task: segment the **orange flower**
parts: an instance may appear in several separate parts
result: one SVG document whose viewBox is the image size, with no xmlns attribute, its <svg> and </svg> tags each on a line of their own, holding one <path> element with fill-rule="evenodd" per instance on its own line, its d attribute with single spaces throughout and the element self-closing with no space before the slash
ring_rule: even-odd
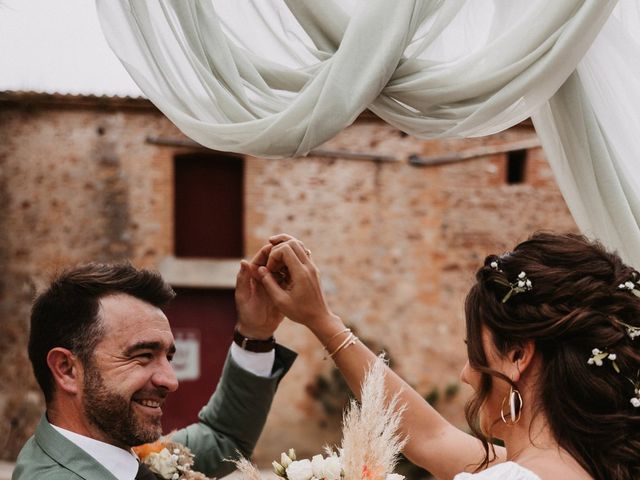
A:
<svg viewBox="0 0 640 480">
<path fill-rule="evenodd" d="M 143 460 L 149 455 L 153 453 L 157 453 L 165 448 L 165 444 L 160 440 L 152 443 L 149 443 L 134 447 L 132 449 L 137 456 L 142 460 Z"/>
<path fill-rule="evenodd" d="M 372 470 L 367 467 L 367 465 L 363 465 L 362 470 L 362 479 L 367 480 L 379 480 L 383 479 L 383 477 L 377 469 Z"/>
</svg>

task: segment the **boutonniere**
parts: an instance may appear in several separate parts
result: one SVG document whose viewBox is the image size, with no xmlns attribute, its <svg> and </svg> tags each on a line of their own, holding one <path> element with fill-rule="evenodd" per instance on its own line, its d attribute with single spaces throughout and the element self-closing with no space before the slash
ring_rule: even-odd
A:
<svg viewBox="0 0 640 480">
<path fill-rule="evenodd" d="M 194 462 L 194 457 L 189 448 L 177 442 L 172 441 L 167 437 L 163 437 L 155 442 L 135 447 L 133 449 L 141 462 L 145 464 L 158 479 L 169 480 L 211 480 L 203 474 L 192 470 Z"/>
</svg>

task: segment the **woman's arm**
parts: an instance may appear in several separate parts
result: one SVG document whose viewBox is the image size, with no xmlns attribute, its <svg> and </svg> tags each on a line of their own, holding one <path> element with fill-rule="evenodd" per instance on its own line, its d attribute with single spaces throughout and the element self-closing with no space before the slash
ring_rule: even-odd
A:
<svg viewBox="0 0 640 480">
<path fill-rule="evenodd" d="M 319 272 L 302 243 L 287 235 L 279 235 L 269 239 L 274 245 L 265 267 L 259 268 L 259 274 L 265 288 L 278 308 L 289 318 L 308 327 L 325 347 L 332 352 L 346 340 L 348 333 L 342 320 L 331 312 L 325 300 L 320 284 Z M 450 479 L 458 473 L 471 470 L 485 457 L 482 445 L 476 438 L 456 428 L 447 421 L 414 390 L 389 368 L 386 377 L 387 391 L 390 397 L 399 391 L 401 404 L 406 404 L 407 408 L 404 414 L 400 433 L 407 436 L 408 440 L 403 453 L 413 462 L 425 468 L 439 478 Z M 352 391 L 359 397 L 361 384 L 370 365 L 377 356 L 358 340 L 354 345 L 342 349 L 332 357 Z M 288 279 L 285 285 L 280 285 L 272 272 L 282 272 L 285 267 L 288 272 Z M 498 456 L 504 456 L 504 452 L 497 450 Z"/>
</svg>

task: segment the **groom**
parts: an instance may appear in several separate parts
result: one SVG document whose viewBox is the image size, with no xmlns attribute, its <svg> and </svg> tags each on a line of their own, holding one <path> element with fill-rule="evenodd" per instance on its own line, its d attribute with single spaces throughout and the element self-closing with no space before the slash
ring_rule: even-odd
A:
<svg viewBox="0 0 640 480">
<path fill-rule="evenodd" d="M 36 300 L 32 309 L 29 355 L 36 378 L 44 394 L 47 408 L 33 436 L 27 441 L 18 458 L 12 480 L 42 479 L 129 480 L 155 477 L 132 454 L 130 447 L 157 440 L 161 434 L 162 407 L 167 395 L 179 388 L 170 362 L 176 349 L 168 320 L 160 308 L 174 298 L 173 290 L 158 274 L 135 268 L 128 264 L 87 264 L 64 272 Z M 259 265 L 264 265 L 269 252 L 263 249 L 250 263 L 243 261 L 237 278 L 236 295 L 238 321 L 234 338 L 219 384 L 207 405 L 200 412 L 198 422 L 176 432 L 171 438 L 189 447 L 195 455 L 194 469 L 210 476 L 222 476 L 234 469 L 233 464 L 223 460 L 241 455 L 249 458 L 261 432 L 278 383 L 292 364 L 296 354 L 276 344 L 272 335 L 283 318 L 253 278 Z"/>
</svg>

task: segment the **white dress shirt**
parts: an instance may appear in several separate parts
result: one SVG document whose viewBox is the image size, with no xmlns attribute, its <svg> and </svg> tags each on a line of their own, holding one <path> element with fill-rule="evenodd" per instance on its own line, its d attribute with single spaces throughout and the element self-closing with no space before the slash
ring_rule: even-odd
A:
<svg viewBox="0 0 640 480">
<path fill-rule="evenodd" d="M 138 470 L 138 461 L 133 452 L 125 450 L 107 443 L 96 440 L 59 427 L 52 424 L 53 428 L 100 463 L 119 480 L 133 480 Z M 251 352 L 244 350 L 234 343 L 232 343 L 230 352 L 233 359 L 240 367 L 256 375 L 264 377 L 270 376 L 275 359 L 275 351 L 263 352 Z"/>
<path fill-rule="evenodd" d="M 233 342 L 230 349 L 233 360 L 242 368 L 258 376 L 264 377 L 268 377 L 271 375 L 275 359 L 275 349 L 268 352 L 252 352 L 243 349 L 234 342 Z"/>
<path fill-rule="evenodd" d="M 138 468 L 138 461 L 132 452 L 123 449 L 104 442 L 93 439 L 59 427 L 52 424 L 53 428 L 91 456 L 119 480 L 133 480 L 137 474 Z"/>
</svg>

